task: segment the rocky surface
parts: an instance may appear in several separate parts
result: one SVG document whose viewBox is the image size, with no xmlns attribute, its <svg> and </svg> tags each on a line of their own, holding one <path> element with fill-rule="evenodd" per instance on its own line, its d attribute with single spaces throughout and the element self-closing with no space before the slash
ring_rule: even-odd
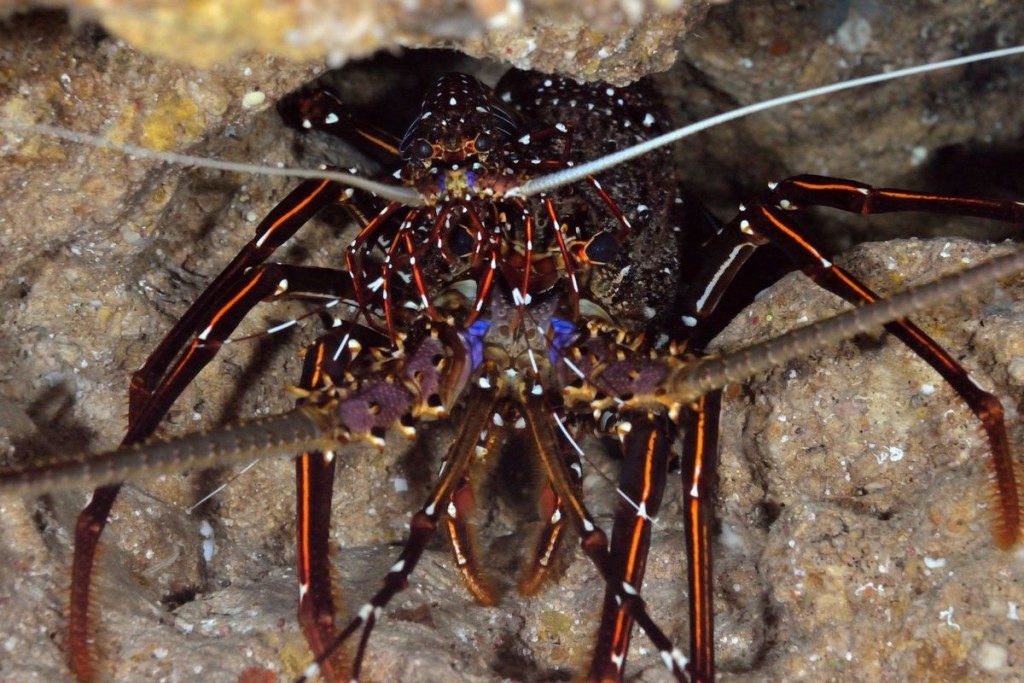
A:
<svg viewBox="0 0 1024 683">
<path fill-rule="evenodd" d="M 154 0 L 123 2 L 69 0 L 46 5 L 63 7 L 76 19 L 98 23 L 111 33 L 149 54 L 204 68 L 271 56 L 317 68 L 326 62 L 336 65 L 380 51 L 408 48 L 452 48 L 477 57 L 500 60 L 524 68 L 568 73 L 582 79 L 601 79 L 623 83 L 653 71 L 665 70 L 675 59 L 679 37 L 689 32 L 716 0 L 598 0 L 580 4 L 557 0 L 351 0 L 347 2 L 279 0 L 255 2 L 209 1 L 198 3 L 183 3 Z"/>
<path fill-rule="evenodd" d="M 977 422 L 939 376 L 893 338 L 854 339 L 778 369 L 729 393 L 722 426 L 724 459 L 739 453 L 738 469 L 723 469 L 719 504 L 724 524 L 738 530 L 742 543 L 722 549 L 722 555 L 750 553 L 756 565 L 771 635 L 760 673 L 771 680 L 903 680 L 1019 677 L 1024 658 L 1017 607 L 1024 592 L 1024 550 L 998 551 L 990 535 L 993 492 L 988 485 L 987 450 Z M 957 358 L 961 358 L 971 377 L 1002 399 L 1018 465 L 1024 433 L 1019 419 L 1024 378 L 1019 371 L 1024 357 L 1024 279 L 1018 277 L 1003 285 L 985 288 L 914 317 L 917 322 Z M 1005 251 L 1011 245 L 983 246 L 957 238 L 925 241 L 907 240 L 862 245 L 836 261 L 883 294 L 926 281 Z M 795 325 L 830 315 L 845 307 L 837 298 L 820 291 L 799 274 L 792 274 L 761 296 L 715 342 L 723 350 L 769 338 Z M 728 611 L 718 619 L 730 624 Z"/>
<path fill-rule="evenodd" d="M 1017 609 L 1024 601 L 1022 555 L 994 550 L 987 533 L 984 452 L 975 422 L 933 374 L 894 343 L 859 340 L 731 391 L 724 426 L 718 616 L 720 665 L 736 678 L 876 680 L 880 677 L 1019 677 L 1022 657 Z M 259 218 L 286 192 L 289 183 L 165 167 L 64 143 L 0 133 L 0 246 L 3 250 L 0 392 L 5 465 L 43 454 L 111 447 L 123 433 L 127 379 L 175 318 L 247 238 Z M 193 515 L 184 510 L 233 475 L 227 472 L 141 482 L 121 496 L 108 536 L 99 579 L 100 641 L 111 679 L 219 680 L 299 673 L 308 656 L 294 619 L 292 466 L 282 462 L 258 464 Z M 798 171 L 837 173 L 883 184 L 1021 196 L 1019 120 L 1020 61 L 942 75 L 763 117 L 687 143 L 680 148 L 680 172 L 724 211 L 771 178 Z M 71 26 L 47 14 L 14 17 L 0 27 L 0 112 L 5 116 L 51 121 L 161 148 L 273 163 L 294 161 L 290 139 L 269 104 L 317 70 L 264 56 L 204 70 L 148 57 L 82 23 Z M 988 3 L 913 3 L 886 11 L 868 2 L 822 3 L 800 10 L 749 1 L 716 9 L 683 49 L 689 59 L 660 81 L 679 104 L 681 119 L 805 85 L 994 45 L 1019 32 L 1019 19 Z M 497 609 L 475 608 L 459 585 L 444 547 L 436 546 L 375 636 L 368 670 L 375 679 L 566 680 L 587 656 L 600 584 L 583 559 L 574 562 L 561 582 L 535 601 L 508 596 Z M 71 523 L 86 493 L 0 502 L 0 611 L 20 617 L 0 624 L 0 678 L 60 681 Z M 340 472 L 334 522 L 341 585 L 353 610 L 392 563 L 409 514 L 426 495 L 434 454 L 358 451 L 348 455 Z M 298 377 L 297 347 L 315 331 L 306 325 L 289 338 L 234 345 L 175 405 L 164 429 L 174 433 L 289 406 L 283 387 Z M 1017 426 L 1023 369 L 1021 292 L 1007 286 L 943 308 L 925 323 L 982 382 L 1004 398 L 1016 444 L 1024 443 Z M 944 240 L 882 247 L 840 261 L 887 293 L 987 249 Z M 678 503 L 673 496 L 661 518 L 647 591 L 660 624 L 685 643 L 685 586 L 681 578 Z M 726 346 L 837 307 L 795 277 L 738 319 Z M 285 260 L 335 264 L 342 244 L 337 227 L 318 222 L 287 250 Z M 498 496 L 490 527 L 495 573 L 509 574 L 508 535 L 525 513 Z M 658 658 L 638 635 L 629 666 L 643 680 L 665 679 Z M 885 225 L 950 235 L 980 222 L 889 219 Z M 259 311 L 245 332 L 257 332 L 289 316 L 278 307 Z M 593 475 L 587 487 L 599 512 L 614 500 Z M 830 216 L 821 224 L 847 234 L 853 224 Z"/>
</svg>

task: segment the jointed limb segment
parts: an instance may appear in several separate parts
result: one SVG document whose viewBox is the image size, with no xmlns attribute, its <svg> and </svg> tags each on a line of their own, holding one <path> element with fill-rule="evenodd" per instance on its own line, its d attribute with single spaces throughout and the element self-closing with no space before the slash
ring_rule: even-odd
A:
<svg viewBox="0 0 1024 683">
<path fill-rule="evenodd" d="M 765 204 L 787 210 L 797 209 L 807 206 L 822 206 L 865 215 L 905 211 L 913 211 L 960 216 L 984 218 L 1011 223 L 1024 223 L 1024 205 L 1020 202 L 923 193 L 891 188 L 877 188 L 851 180 L 806 174 L 792 177 L 770 187 L 765 200 Z"/>
<path fill-rule="evenodd" d="M 1024 222 L 1024 204 L 1012 201 L 978 199 L 919 193 L 895 189 L 881 189 L 842 179 L 804 175 L 791 178 L 770 187 L 762 202 L 741 209 L 737 217 L 705 245 L 703 251 L 719 257 L 708 261 L 719 265 L 704 267 L 683 299 L 683 323 L 692 327 L 712 312 L 744 263 L 756 247 L 770 242 L 783 250 L 817 284 L 856 305 L 878 301 L 878 295 L 853 276 L 827 259 L 793 224 L 786 212 L 810 205 L 830 207 L 861 214 L 901 211 L 923 211 L 980 217 L 1009 222 Z M 995 541 L 1001 547 L 1011 547 L 1020 536 L 1023 517 L 1020 486 L 1016 478 L 1003 418 L 1003 408 L 996 397 L 978 387 L 959 363 L 911 321 L 904 319 L 888 323 L 885 327 L 938 372 L 964 400 L 981 422 L 989 442 L 996 494 Z"/>
<path fill-rule="evenodd" d="M 339 199 L 344 189 L 338 184 L 330 181 L 310 180 L 302 183 L 285 198 L 257 227 L 255 236 L 204 291 L 164 337 L 140 370 L 133 374 L 129 394 L 129 431 L 123 443 L 133 443 L 146 439 L 156 427 L 166 408 L 155 410 L 149 399 L 164 378 L 166 369 L 192 336 L 200 331 L 202 318 L 224 298 L 224 292 L 233 289 L 248 270 L 261 264 L 282 244 L 319 211 Z M 144 411 L 151 413 L 144 419 L 136 417 Z"/>
<path fill-rule="evenodd" d="M 567 534 L 570 518 L 565 509 L 565 504 L 549 481 L 545 481 L 540 492 L 539 500 L 540 516 L 544 523 L 534 545 L 534 550 L 521 575 L 518 586 L 519 592 L 524 595 L 533 595 L 539 592 L 555 568 L 555 562 Z M 582 470 L 575 439 L 566 431 L 567 440 L 561 443 L 561 454 L 570 474 L 573 489 L 578 495 L 582 495 Z M 563 417 L 555 415 L 554 417 L 565 430 Z"/>
<path fill-rule="evenodd" d="M 129 392 L 129 423 L 123 446 L 142 442 L 152 434 L 170 406 L 190 380 L 216 353 L 216 346 L 201 350 L 197 336 L 168 376 L 167 369 L 189 339 L 214 323 L 215 319 L 203 320 L 221 311 L 218 303 L 233 300 L 225 293 L 245 290 L 238 286 L 249 270 L 261 264 L 315 214 L 342 196 L 344 190 L 338 183 L 322 180 L 309 180 L 302 183 L 277 205 L 257 227 L 255 237 L 203 292 L 165 336 L 140 370 L 133 375 Z M 76 525 L 69 616 L 69 657 L 71 669 L 81 681 L 93 680 L 95 674 L 90 654 L 90 597 L 92 573 L 99 539 L 121 485 L 110 485 L 95 490 L 91 501 L 79 515 Z M 226 339 L 231 330 L 225 330 L 219 341 Z"/>
<path fill-rule="evenodd" d="M 964 400 L 981 422 L 988 439 L 995 478 L 997 512 L 994 521 L 994 538 L 999 547 L 1007 548 L 1013 545 L 1020 536 L 1022 516 L 1019 485 L 1016 479 L 1003 417 L 1003 409 L 998 398 L 980 388 L 957 361 L 926 333 L 909 320 L 903 319 L 886 324 L 885 328 L 936 370 Z M 878 295 L 852 275 L 829 261 L 794 228 L 778 209 L 758 204 L 741 212 L 741 219 L 748 221 L 751 231 L 768 239 L 788 253 L 815 283 L 854 304 L 870 303 L 879 300 Z M 924 206 L 954 207 L 966 210 L 972 208 L 971 199 L 954 203 L 952 198 L 916 197 L 915 209 Z M 1024 209 L 1013 202 L 984 202 L 985 212 L 1000 208 L 1004 217 L 1017 220 L 1017 209 Z"/>
<path fill-rule="evenodd" d="M 150 368 L 151 376 L 160 378 L 146 393 L 144 404 L 137 405 L 130 422 L 126 443 L 141 441 L 150 435 L 159 421 L 184 389 L 214 357 L 231 334 L 244 318 L 259 302 L 292 292 L 296 294 L 351 298 L 352 294 L 347 276 L 343 272 L 330 269 L 270 263 L 254 267 L 234 282 L 224 285 L 220 294 L 208 310 L 193 316 L 195 328 L 191 333 L 195 335 L 177 360 L 164 373 L 155 367 Z M 133 383 L 133 395 L 140 398 L 140 385 Z"/>
<path fill-rule="evenodd" d="M 480 434 L 485 430 L 497 404 L 497 391 L 474 388 L 467 404 L 469 406 L 463 419 L 463 426 L 451 447 L 440 479 L 428 497 L 427 502 L 411 519 L 409 536 L 399 558 L 385 577 L 383 586 L 319 655 L 302 679 L 320 672 L 320 666 L 361 626 L 363 630 L 353 667 L 352 678 L 358 678 L 369 635 L 381 612 L 395 595 L 408 586 L 408 579 L 436 531 L 441 516 L 447 513 L 447 503 L 463 478 L 472 461 Z"/>
<path fill-rule="evenodd" d="M 714 680 L 715 673 L 714 650 L 713 567 L 711 541 L 713 526 L 718 454 L 719 420 L 721 409 L 721 390 L 715 390 L 702 397 L 692 406 L 686 408 L 682 416 L 683 440 L 682 477 L 687 553 L 687 574 L 690 593 L 690 673 L 693 681 L 703 683 Z"/>
<path fill-rule="evenodd" d="M 87 682 L 95 680 L 96 674 L 90 646 L 91 631 L 90 620 L 92 573 L 100 536 L 109 518 L 110 511 L 121 488 L 121 484 L 99 487 L 95 490 L 89 503 L 79 514 L 76 522 L 74 551 L 72 564 L 68 622 L 68 666 L 79 681 Z"/>
<path fill-rule="evenodd" d="M 657 625 L 650 616 L 643 600 L 632 585 L 616 577 L 608 547 L 608 537 L 596 524 L 572 485 L 572 476 L 559 454 L 558 441 L 551 425 L 551 415 L 538 401 L 530 401 L 524 395 L 521 400 L 527 431 L 553 489 L 565 503 L 565 509 L 576 527 L 581 539 L 581 548 L 598 570 L 610 591 L 614 591 L 617 604 L 643 629 L 652 643 L 659 651 L 664 662 L 676 678 L 681 681 L 685 680 L 686 658 Z M 592 674 L 589 679 L 595 680 Z"/>
<path fill-rule="evenodd" d="M 612 534 L 609 563 L 612 577 L 606 589 L 595 650 L 591 661 L 589 677 L 593 680 L 621 680 L 634 622 L 629 608 L 621 603 L 618 596 L 628 584 L 631 592 L 639 593 L 642 586 L 650 544 L 652 525 L 661 505 L 668 471 L 668 460 L 676 429 L 665 416 L 627 415 L 624 419 L 630 427 L 624 439 L 622 468 L 619 485 L 620 500 L 616 511 Z"/>
<path fill-rule="evenodd" d="M 333 453 L 306 451 L 296 459 L 296 556 L 299 587 L 298 622 L 315 656 L 325 652 L 335 636 L 335 610 L 330 569 L 330 515 L 336 464 Z M 311 390 L 323 387 L 329 374 L 327 369 L 347 344 L 347 332 L 336 328 L 324 335 L 307 351 L 299 386 Z M 345 672 L 339 656 L 328 658 L 323 665 L 328 680 L 341 680 Z M 352 358 L 346 353 L 342 361 L 346 362 Z"/>
</svg>

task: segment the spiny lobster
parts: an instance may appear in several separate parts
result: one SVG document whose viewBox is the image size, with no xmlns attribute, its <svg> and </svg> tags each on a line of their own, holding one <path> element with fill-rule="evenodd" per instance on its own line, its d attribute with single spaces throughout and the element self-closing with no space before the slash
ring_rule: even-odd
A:
<svg viewBox="0 0 1024 683">
<path fill-rule="evenodd" d="M 368 633 L 384 604 L 403 587 L 434 527 L 442 524 L 451 539 L 456 564 L 477 601 L 491 604 L 497 596 L 478 566 L 471 515 L 481 472 L 473 462 L 493 459 L 508 433 L 516 429 L 544 464 L 541 491 L 542 530 L 520 581 L 520 591 L 533 593 L 543 584 L 570 520 L 606 580 L 603 616 L 590 671 L 593 678 L 621 678 L 633 619 L 641 620 L 674 673 L 705 681 L 715 675 L 711 609 L 710 510 L 718 389 L 686 399 L 674 393 L 669 378 L 690 366 L 681 360 L 687 339 L 696 352 L 713 331 L 704 323 L 753 249 L 769 241 L 788 249 L 813 278 L 850 299 L 870 300 L 874 295 L 819 254 L 790 226 L 785 210 L 816 203 L 858 212 L 923 209 L 1021 222 L 1020 204 L 871 189 L 857 183 L 807 176 L 784 180 L 723 228 L 710 219 L 695 227 L 687 198 L 660 171 L 666 160 L 657 155 L 537 200 L 518 199 L 508 192 L 539 171 L 570 167 L 596 139 L 619 148 L 660 131 L 663 119 L 655 96 L 641 87 L 582 86 L 534 74 L 512 73 L 497 87 L 498 97 L 470 78 L 456 74 L 442 79 L 401 141 L 350 121 L 326 92 L 305 99 L 303 124 L 339 134 L 357 144 L 402 157 L 401 179 L 429 199 L 427 208 L 363 207 L 363 199 L 328 181 L 306 181 L 264 220 L 251 244 L 190 309 L 133 379 L 126 445 L 150 435 L 176 396 L 217 351 L 255 302 L 289 296 L 352 302 L 359 315 L 352 320 L 330 319 L 332 328 L 307 351 L 301 389 L 304 410 L 288 418 L 305 430 L 311 415 L 318 431 L 305 445 L 323 446 L 322 431 L 339 441 L 382 442 L 387 426 L 415 435 L 417 421 L 444 416 L 457 406 L 466 412 L 440 481 L 412 523 L 411 540 L 385 580 L 385 587 L 350 623 Z M 660 503 L 677 422 L 683 425 L 684 506 L 688 515 L 692 661 L 688 664 L 651 621 L 639 599 L 650 527 Z M 308 451 L 298 462 L 300 622 L 314 652 L 328 654 L 337 640 L 327 561 L 327 527 L 335 456 L 324 449 Z M 950 357 L 908 322 L 889 327 L 944 374 L 984 420 L 997 473 L 997 543 L 1011 545 L 1019 532 L 1019 499 L 997 401 L 977 388 Z M 315 211 L 342 200 L 365 225 L 346 252 L 346 271 L 261 262 Z M 618 436 L 625 461 L 611 549 L 582 502 L 575 430 Z M 90 556 L 117 487 L 101 487 L 80 520 L 72 603 L 71 663 L 82 679 L 93 672 L 86 645 Z M 321 663 L 329 678 L 343 675 L 342 659 L 326 656 Z M 365 635 L 356 653 L 356 672 L 366 647 Z M 603 116 L 580 117 L 575 109 L 584 107 Z M 339 423 L 321 421 L 328 412 L 342 416 Z"/>
</svg>

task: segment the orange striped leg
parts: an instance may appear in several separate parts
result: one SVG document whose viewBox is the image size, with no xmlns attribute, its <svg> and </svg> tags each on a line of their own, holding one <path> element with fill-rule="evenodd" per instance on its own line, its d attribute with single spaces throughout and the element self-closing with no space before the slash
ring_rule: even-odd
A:
<svg viewBox="0 0 1024 683">
<path fill-rule="evenodd" d="M 690 670 L 692 681 L 702 683 L 714 680 L 715 672 L 714 654 L 713 563 L 711 536 L 714 519 L 714 513 L 721 391 L 714 391 L 703 397 L 693 405 L 686 408 L 683 414 L 683 445 L 682 476 L 686 537 L 690 622 Z"/>
<path fill-rule="evenodd" d="M 625 437 L 619 487 L 620 498 L 613 527 L 610 554 L 610 574 L 605 594 L 602 615 L 588 677 L 591 681 L 618 681 L 622 678 L 634 620 L 628 608 L 620 602 L 619 595 L 627 585 L 627 592 L 640 594 L 650 545 L 652 520 L 660 509 L 667 475 L 669 453 L 676 428 L 664 417 L 630 416 L 630 428 Z"/>
<path fill-rule="evenodd" d="M 473 519 L 476 506 L 474 483 L 485 480 L 488 471 L 496 461 L 496 455 L 506 438 L 506 421 L 501 410 L 492 415 L 491 424 L 480 435 L 475 451 L 475 458 L 449 498 L 444 517 L 444 525 L 458 570 L 468 590 L 481 605 L 490 606 L 497 604 L 498 596 L 492 584 L 482 571 L 479 559 L 477 534 Z"/>
<path fill-rule="evenodd" d="M 279 203 L 257 227 L 255 236 L 206 289 L 165 336 L 140 370 L 133 374 L 129 391 L 129 425 L 122 444 L 139 443 L 151 435 L 180 391 L 154 403 L 153 394 L 167 381 L 166 370 L 190 337 L 200 330 L 198 320 L 208 313 L 217 300 L 250 269 L 262 263 L 285 241 L 315 214 L 342 195 L 343 188 L 336 183 L 320 180 L 309 180 L 301 184 Z M 80 681 L 94 680 L 95 673 L 90 644 L 91 579 L 99 540 L 119 491 L 119 484 L 96 489 L 89 503 L 78 516 L 76 524 L 69 605 L 68 647 L 70 668 Z"/>
<path fill-rule="evenodd" d="M 629 583 L 616 583 L 608 547 L 607 535 L 596 524 L 572 485 L 572 475 L 559 453 L 559 441 L 551 424 L 554 414 L 531 392 L 531 398 L 521 397 L 520 404 L 526 423 L 526 430 L 534 445 L 537 454 L 554 491 L 563 502 L 563 508 L 570 518 L 581 538 L 581 548 L 598 570 L 610 590 L 616 591 L 618 600 L 658 650 L 663 661 L 678 681 L 685 681 L 684 669 L 687 660 L 651 618 L 641 597 Z"/>
<path fill-rule="evenodd" d="M 884 325 L 885 329 L 899 339 L 938 372 L 963 399 L 982 424 L 987 436 L 991 452 L 996 511 L 993 530 L 996 543 L 1001 548 L 1010 548 L 1020 538 L 1022 517 L 1020 493 L 1005 428 L 1003 407 L 997 397 L 981 389 L 954 358 L 929 336 L 907 318 Z M 742 211 L 739 216 L 741 226 L 767 238 L 788 253 L 815 283 L 855 304 L 877 301 L 879 296 L 852 275 L 829 261 L 788 222 L 780 209 L 758 205 Z M 902 203 L 914 202 L 916 207 L 929 206 L 948 208 L 953 199 L 916 195 L 914 199 L 901 198 Z M 956 199 L 963 205 L 962 214 L 977 203 L 986 211 L 994 210 L 992 205 L 998 203 Z M 878 196 L 874 203 L 882 206 L 893 190 L 871 190 L 866 197 Z M 979 210 L 975 215 L 990 215 Z"/>
<path fill-rule="evenodd" d="M 155 426 L 184 389 L 215 356 L 242 319 L 261 301 L 284 295 L 351 298 L 351 284 L 346 272 L 331 269 L 270 263 L 257 266 L 249 271 L 241 278 L 223 289 L 220 296 L 206 312 L 195 317 L 196 333 L 180 356 L 148 394 L 146 404 L 135 412 L 133 426 L 128 435 L 133 442 L 149 435 L 138 432 L 151 424 Z"/>
<path fill-rule="evenodd" d="M 331 89 L 318 85 L 315 89 L 287 96 L 278 103 L 278 112 L 285 124 L 300 131 L 316 130 L 343 140 L 385 167 L 392 167 L 400 162 L 399 146 L 401 141 L 398 137 L 368 122 L 355 119 L 350 107 L 346 106 L 338 94 Z"/>
<path fill-rule="evenodd" d="M 323 653 L 335 637 L 335 610 L 330 569 L 330 517 L 335 469 L 334 453 L 304 452 L 296 459 L 296 489 L 297 505 L 296 545 L 297 577 L 299 586 L 298 623 L 314 655 Z M 300 383 L 303 388 L 312 389 L 324 386 L 326 375 L 337 379 L 352 357 L 349 342 L 352 325 L 346 324 L 325 334 L 307 351 Z M 324 663 L 322 670 L 326 681 L 348 680 L 348 674 L 340 653 Z"/>
<path fill-rule="evenodd" d="M 69 667 L 79 681 L 88 682 L 96 679 L 96 674 L 90 640 L 91 577 L 100 536 L 107 522 L 111 508 L 119 492 L 121 484 L 96 488 L 86 507 L 79 513 L 76 524 L 69 609 L 68 658 Z"/>
<path fill-rule="evenodd" d="M 844 179 L 809 174 L 792 177 L 769 187 L 765 203 L 787 211 L 808 206 L 824 206 L 864 215 L 905 211 L 912 211 L 984 218 L 1011 223 L 1024 223 L 1024 203 L 1014 201 L 932 194 L 892 188 L 877 188 L 861 183 Z"/>
<path fill-rule="evenodd" d="M 145 439 L 153 432 L 166 410 L 153 410 L 150 399 L 157 386 L 165 379 L 168 368 L 190 338 L 203 328 L 201 321 L 223 299 L 224 292 L 235 287 L 249 270 L 265 262 L 281 244 L 294 235 L 299 228 L 325 207 L 339 200 L 343 192 L 342 186 L 331 181 L 310 180 L 302 183 L 277 205 L 257 227 L 253 238 L 210 284 L 164 337 L 147 359 L 142 368 L 133 374 L 129 395 L 129 428 L 124 443 L 134 443 Z M 149 415 L 142 420 L 136 416 L 144 411 Z"/>
<path fill-rule="evenodd" d="M 366 652 L 369 637 L 377 621 L 392 598 L 407 587 L 409 579 L 429 542 L 435 534 L 441 516 L 445 514 L 450 499 L 471 464 L 480 436 L 487 428 L 497 405 L 497 399 L 495 390 L 473 387 L 467 401 L 468 408 L 462 418 L 462 426 L 449 451 L 442 474 L 423 507 L 413 515 L 407 540 L 398 560 L 384 577 L 382 588 L 358 610 L 357 614 L 316 658 L 315 662 L 299 680 L 321 673 L 320 668 L 360 627 L 362 632 L 352 669 L 352 680 L 358 679 L 362 661 Z"/>
<path fill-rule="evenodd" d="M 518 585 L 519 592 L 524 595 L 532 595 L 537 594 L 555 570 L 555 563 L 566 536 L 570 519 L 565 509 L 565 504 L 556 492 L 550 481 L 546 481 L 542 487 L 538 498 L 539 512 L 543 525 L 534 544 L 534 549 L 529 561 L 524 567 Z M 562 443 L 562 456 L 570 475 L 570 482 L 575 492 L 580 495 L 582 483 L 582 470 L 576 440 L 566 431 L 567 441 Z"/>
</svg>

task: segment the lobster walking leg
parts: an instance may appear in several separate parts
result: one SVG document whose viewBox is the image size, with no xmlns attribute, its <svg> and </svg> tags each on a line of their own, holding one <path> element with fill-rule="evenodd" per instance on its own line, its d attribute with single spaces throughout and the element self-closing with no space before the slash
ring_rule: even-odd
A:
<svg viewBox="0 0 1024 683">
<path fill-rule="evenodd" d="M 653 644 L 659 651 L 663 660 L 678 680 L 685 680 L 684 673 L 686 659 L 650 616 L 643 600 L 631 585 L 616 581 L 608 548 L 608 537 L 596 524 L 572 485 L 573 478 L 559 454 L 558 441 L 550 424 L 552 415 L 539 401 L 527 399 L 524 394 L 520 401 L 526 423 L 526 429 L 533 441 L 536 452 L 553 489 L 564 503 L 564 508 L 569 515 L 581 537 L 581 547 L 596 567 L 610 590 L 615 592 L 618 600 L 631 617 L 644 631 Z"/>
<path fill-rule="evenodd" d="M 328 181 L 310 180 L 299 185 L 258 225 L 254 237 L 209 285 L 165 336 L 140 369 L 132 377 L 129 394 L 129 429 L 124 442 L 133 443 L 143 440 L 151 434 L 162 417 L 162 412 L 150 409 L 150 397 L 166 375 L 166 370 L 190 338 L 202 328 L 200 320 L 223 299 L 224 292 L 236 286 L 248 270 L 265 262 L 273 252 L 318 212 L 341 197 L 344 190 L 339 184 Z M 144 411 L 150 413 L 145 419 L 138 417 Z"/>
<path fill-rule="evenodd" d="M 627 583 L 637 594 L 641 590 L 650 544 L 652 521 L 660 509 L 667 476 L 669 454 L 676 428 L 663 416 L 630 415 L 625 418 L 631 426 L 624 442 L 622 467 L 619 484 L 620 499 L 614 520 L 610 551 L 611 580 L 605 592 L 600 625 L 588 676 L 590 680 L 621 681 L 634 622 L 628 608 L 619 602 L 618 595 Z"/>
<path fill-rule="evenodd" d="M 1012 223 L 1024 223 L 1024 204 L 1018 201 L 989 199 L 925 193 L 892 188 L 876 188 L 860 182 L 837 178 L 806 174 L 789 178 L 771 186 L 765 200 L 766 204 L 788 210 L 810 206 L 822 206 L 865 215 L 893 212 L 912 211 L 983 218 Z"/>
<path fill-rule="evenodd" d="M 334 627 L 335 611 L 330 570 L 330 514 L 336 465 L 333 453 L 310 451 L 301 454 L 296 461 L 296 556 L 299 587 L 298 622 L 315 656 L 325 652 L 335 635 Z M 338 359 L 342 358 L 343 367 L 351 357 L 348 348 L 351 325 L 346 324 L 323 335 L 307 352 L 300 382 L 301 388 L 316 389 L 325 386 L 325 378 L 337 372 Z M 344 680 L 340 655 L 326 660 L 323 667 L 326 680 Z"/>
<path fill-rule="evenodd" d="M 715 672 L 714 660 L 713 555 L 711 547 L 711 533 L 713 527 L 718 454 L 719 421 L 721 406 L 721 390 L 715 390 L 702 397 L 692 406 L 685 408 L 682 416 L 683 436 L 682 478 L 687 552 L 687 573 L 689 590 L 690 666 L 691 679 L 696 683 L 703 683 L 714 680 Z"/>
<path fill-rule="evenodd" d="M 927 334 L 909 320 L 903 319 L 885 325 L 885 329 L 899 339 L 940 374 L 963 399 L 982 424 L 989 442 L 994 479 L 996 511 L 993 531 L 996 544 L 1003 548 L 1010 548 L 1020 536 L 1022 517 L 1020 493 L 1005 428 L 1003 408 L 998 398 L 980 388 L 957 361 Z M 856 278 L 828 260 L 782 217 L 782 210 L 763 205 L 756 205 L 741 212 L 738 218 L 758 234 L 778 245 L 792 257 L 815 283 L 853 303 L 876 302 L 880 297 Z M 934 206 L 943 210 L 964 213 L 979 207 L 978 215 L 991 216 L 994 210 L 1009 220 L 1024 219 L 1024 207 L 1008 208 L 1013 202 L 993 202 L 924 195 L 913 195 L 896 206 L 919 208 Z M 880 206 L 895 190 L 864 190 L 867 194 L 843 188 L 843 195 L 851 192 L 870 198 L 877 195 Z M 864 204 L 864 211 L 870 211 L 870 204 Z"/>
<path fill-rule="evenodd" d="M 542 487 L 539 498 L 540 514 L 544 524 L 534 544 L 534 549 L 529 560 L 524 566 L 518 584 L 518 591 L 524 595 L 533 595 L 538 593 L 545 582 L 551 575 L 554 568 L 553 562 L 566 537 L 567 526 L 570 520 L 565 510 L 565 504 L 555 490 L 550 481 L 546 481 Z M 562 456 L 569 470 L 573 489 L 577 494 L 581 494 L 582 472 L 579 455 L 583 451 L 576 451 L 579 447 L 574 438 L 566 430 L 567 442 L 562 445 Z M 557 417 L 562 429 L 566 429 L 563 418 Z"/>
<path fill-rule="evenodd" d="M 381 612 L 395 595 L 408 586 L 408 579 L 436 531 L 439 519 L 446 513 L 447 503 L 461 481 L 472 460 L 480 436 L 494 412 L 497 402 L 497 391 L 474 389 L 467 404 L 468 408 L 458 435 L 449 450 L 444 471 L 422 508 L 411 518 L 409 535 L 398 560 L 384 578 L 383 586 L 357 614 L 324 651 L 317 656 L 314 665 L 307 675 L 319 672 L 319 666 L 361 626 L 363 631 L 353 665 L 352 678 L 358 678 L 369 636 Z"/>
<path fill-rule="evenodd" d="M 478 553 L 479 546 L 476 527 L 472 521 L 477 503 L 477 488 L 495 463 L 507 436 L 507 412 L 499 408 L 492 416 L 492 424 L 486 428 L 486 435 L 481 434 L 481 439 L 475 448 L 475 458 L 449 497 L 443 524 L 450 543 L 457 568 L 467 589 L 481 605 L 492 606 L 498 604 L 498 595 L 494 586 L 482 569 Z"/>
<path fill-rule="evenodd" d="M 852 181 L 803 174 L 772 185 L 761 202 L 741 209 L 740 213 L 701 249 L 711 257 L 682 300 L 683 323 L 692 327 L 712 311 L 746 260 L 758 246 L 771 242 L 781 248 L 819 285 L 853 303 L 865 303 L 878 300 L 879 296 L 851 275 L 828 260 L 801 233 L 784 214 L 807 205 L 825 206 L 855 213 L 867 214 L 900 211 L 919 211 L 986 218 L 1008 222 L 1024 223 L 1024 205 L 1018 202 L 939 195 L 873 187 Z M 997 545 L 1008 549 L 1020 536 L 1024 513 L 1005 428 L 1002 405 L 996 397 L 978 387 L 961 365 L 938 344 L 908 319 L 886 324 L 886 329 L 932 366 L 957 392 L 982 423 L 992 455 L 996 505 L 994 535 Z"/>
<path fill-rule="evenodd" d="M 141 369 L 133 375 L 129 392 L 129 426 L 122 443 L 126 445 L 143 441 L 153 433 L 173 399 L 154 411 L 151 397 L 163 381 L 164 371 L 186 342 L 198 330 L 198 321 L 247 270 L 265 261 L 275 249 L 291 236 L 316 213 L 339 198 L 344 190 L 341 186 L 330 181 L 310 180 L 299 185 L 259 224 L 254 238 L 206 289 L 164 338 Z M 69 664 L 76 677 L 84 681 L 94 680 L 95 673 L 89 645 L 90 628 L 91 578 L 99 539 L 120 489 L 120 485 L 109 485 L 95 490 L 89 504 L 81 511 L 76 522 L 69 609 Z"/>
<path fill-rule="evenodd" d="M 126 445 L 139 442 L 150 436 L 169 407 L 188 383 L 213 357 L 245 314 L 260 300 L 275 293 L 282 280 L 289 279 L 306 287 L 305 291 L 331 296 L 339 296 L 348 284 L 347 278 L 339 273 L 328 281 L 338 286 L 326 286 L 312 273 L 322 277 L 327 269 L 310 269 L 301 267 L 272 265 L 251 270 L 243 281 L 236 279 L 233 285 L 218 277 L 217 294 L 199 298 L 207 304 L 201 311 L 193 305 L 189 317 L 193 330 L 188 332 L 176 326 L 154 354 L 164 356 L 171 341 L 184 338 L 199 328 L 203 329 L 168 374 L 152 387 L 140 394 L 140 385 L 133 380 L 128 432 L 122 442 Z M 120 488 L 118 484 L 96 489 L 90 502 L 80 513 L 76 523 L 69 615 L 69 665 L 79 680 L 93 680 L 95 675 L 89 644 L 90 629 L 91 577 L 99 539 Z M 151 361 L 135 378 L 146 377 L 154 368 Z"/>
</svg>

